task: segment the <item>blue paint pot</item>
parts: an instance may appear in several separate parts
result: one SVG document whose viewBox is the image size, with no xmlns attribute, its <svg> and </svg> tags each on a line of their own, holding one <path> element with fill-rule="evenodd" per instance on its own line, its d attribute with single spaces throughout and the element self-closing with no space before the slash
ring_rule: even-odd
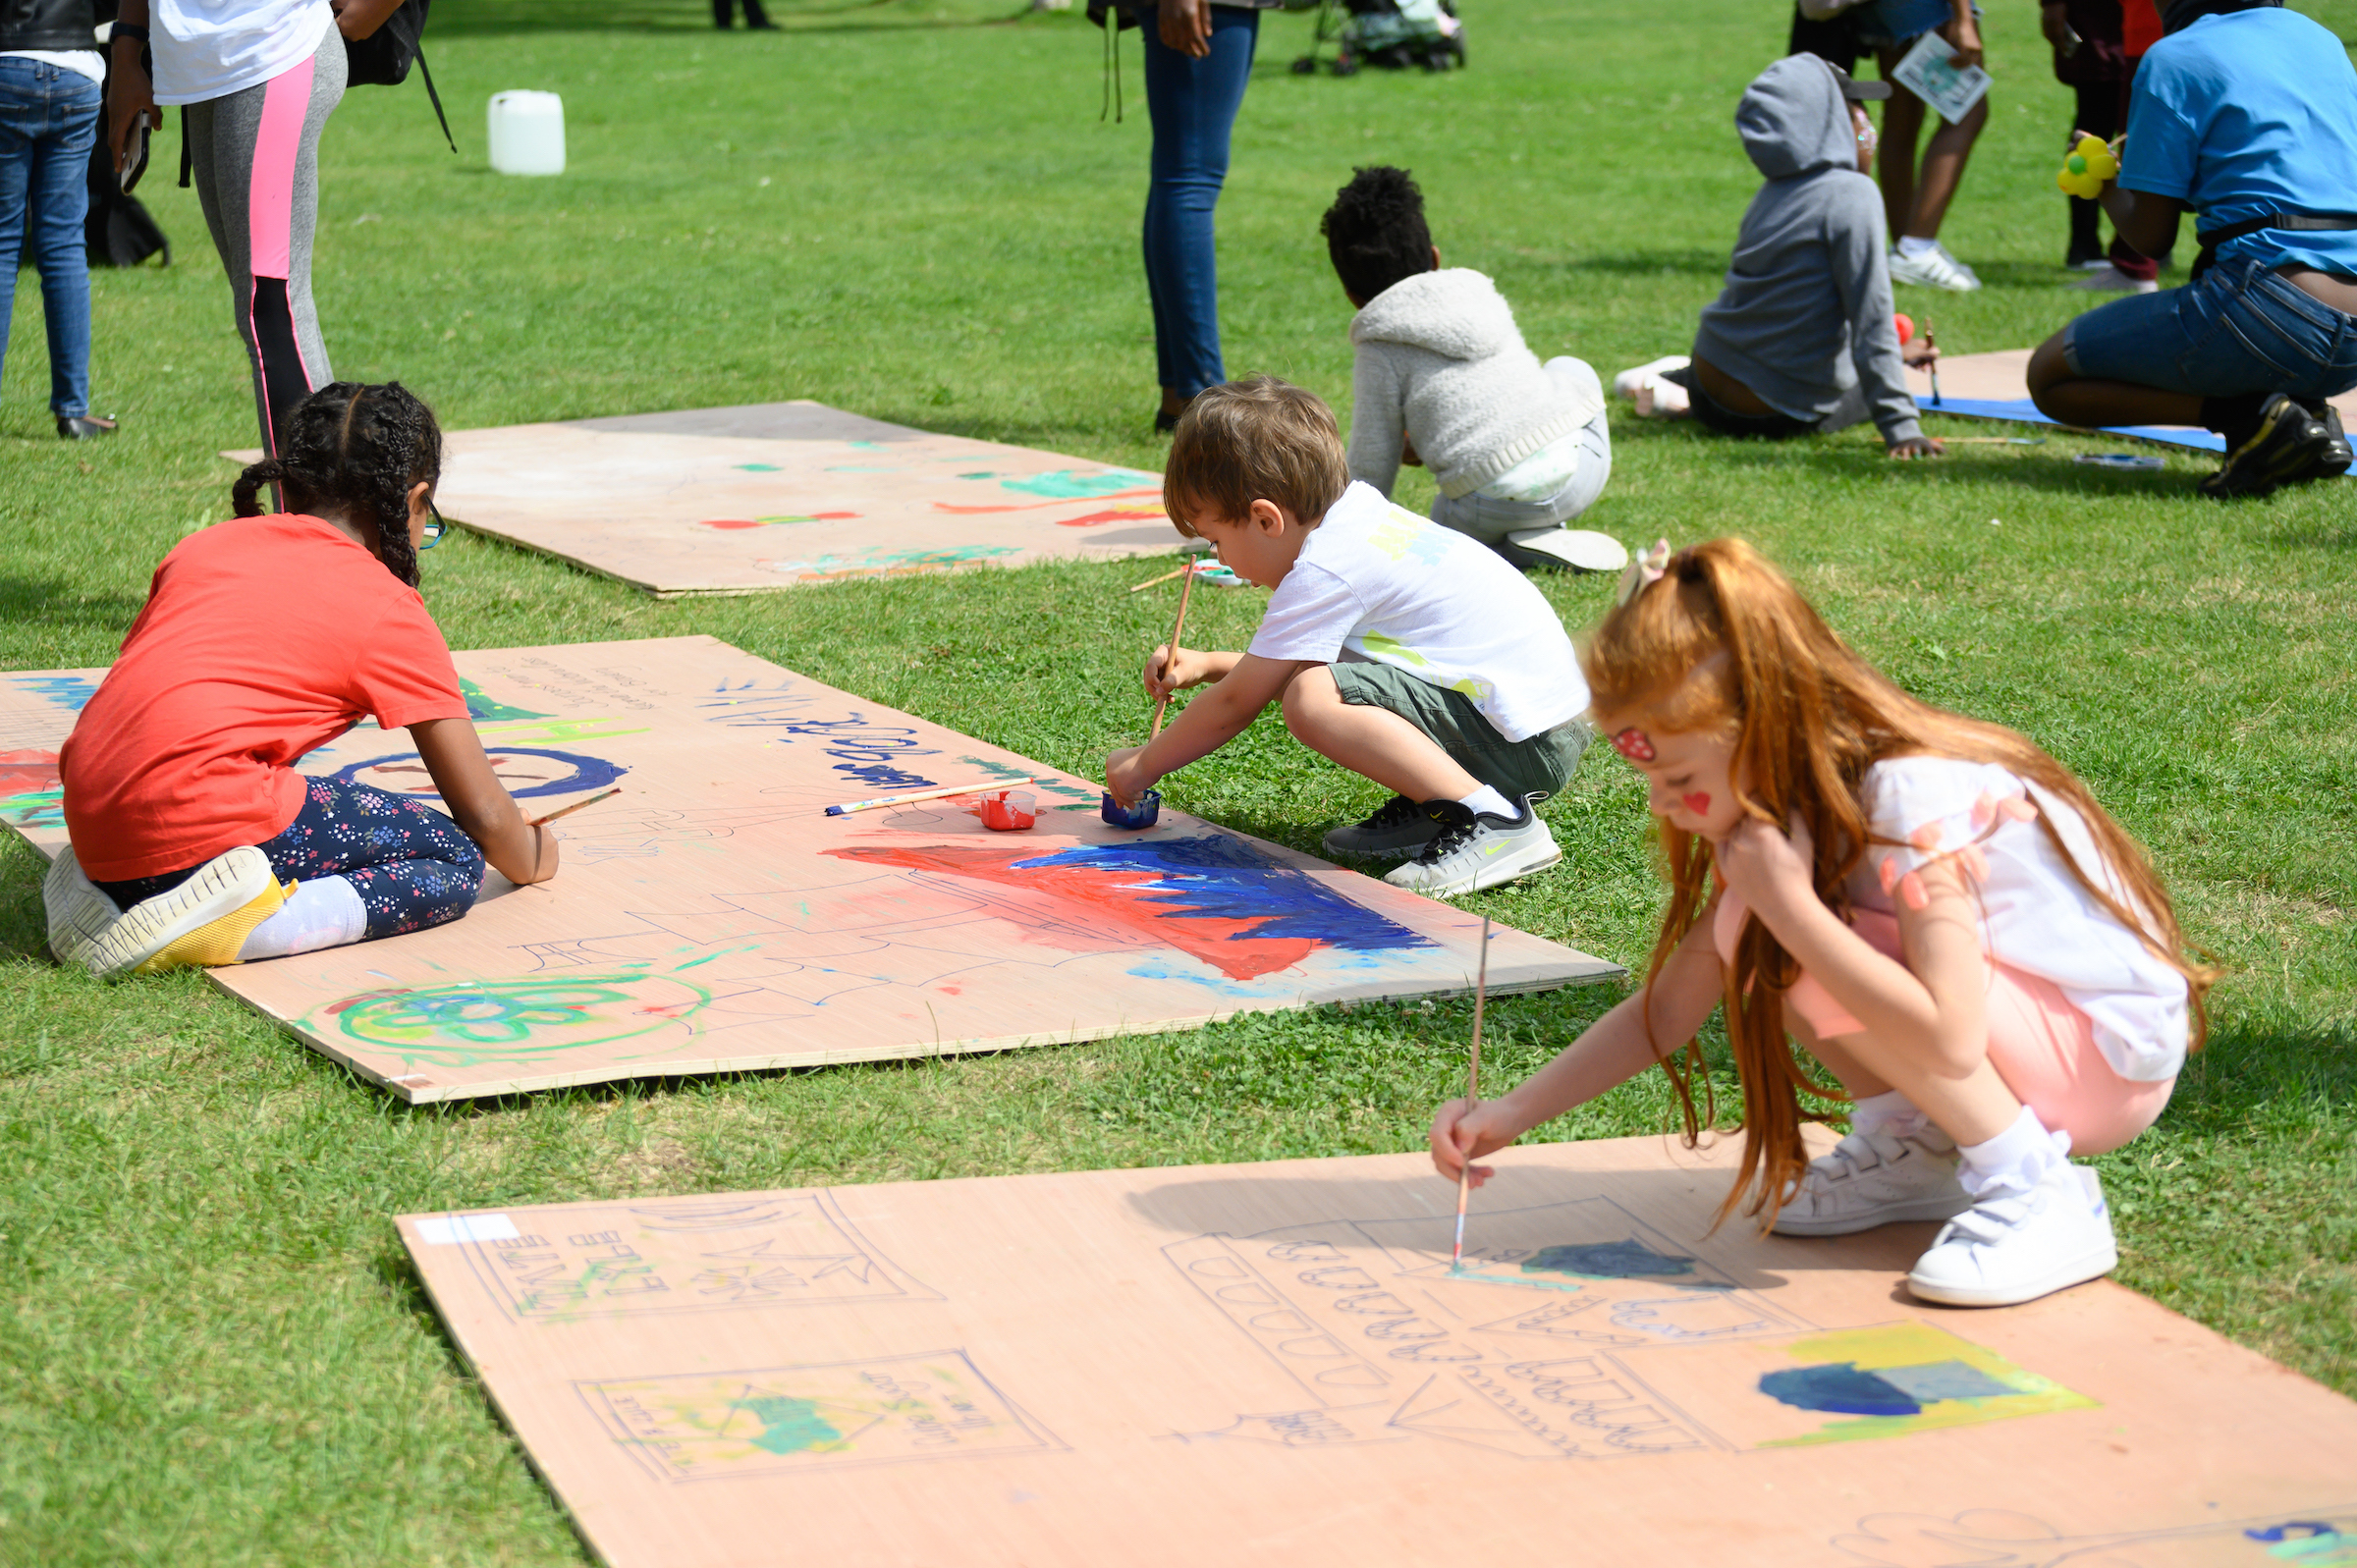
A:
<svg viewBox="0 0 2357 1568">
<path fill-rule="evenodd" d="M 1162 797 L 1157 790 L 1149 789 L 1142 794 L 1133 808 L 1124 809 L 1110 792 L 1103 793 L 1100 818 L 1109 825 L 1127 830 L 1142 830 L 1156 826 Z"/>
</svg>

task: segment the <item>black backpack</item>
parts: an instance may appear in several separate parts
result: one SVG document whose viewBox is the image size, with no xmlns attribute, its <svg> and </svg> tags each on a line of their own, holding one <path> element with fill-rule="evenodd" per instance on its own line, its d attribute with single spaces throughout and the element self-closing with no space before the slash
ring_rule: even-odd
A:
<svg viewBox="0 0 2357 1568">
<path fill-rule="evenodd" d="M 420 40 L 426 23 L 429 0 L 405 0 L 367 39 L 346 40 L 349 85 L 398 85 L 405 81 L 412 62 L 416 65 L 453 154 L 458 150 L 422 54 Z"/>
</svg>

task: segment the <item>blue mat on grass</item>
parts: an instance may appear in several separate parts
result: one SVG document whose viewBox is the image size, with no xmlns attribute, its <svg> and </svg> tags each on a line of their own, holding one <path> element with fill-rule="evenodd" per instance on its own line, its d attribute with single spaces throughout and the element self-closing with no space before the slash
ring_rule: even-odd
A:
<svg viewBox="0 0 2357 1568">
<path fill-rule="evenodd" d="M 1918 411 L 1980 419 L 2012 421 L 2054 426 L 2059 423 L 2041 413 L 2029 399 L 1998 401 L 1949 398 L 1939 404 L 1917 399 Z M 2145 426 L 2141 427 L 2106 427 L 2100 433 L 2188 449 L 2223 453 L 2223 437 L 2214 432 L 2198 429 Z"/>
</svg>

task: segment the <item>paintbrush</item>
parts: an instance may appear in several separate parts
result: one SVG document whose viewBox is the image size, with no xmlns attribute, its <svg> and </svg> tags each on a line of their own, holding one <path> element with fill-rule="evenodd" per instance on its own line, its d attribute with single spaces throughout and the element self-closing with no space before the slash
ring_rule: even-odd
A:
<svg viewBox="0 0 2357 1568">
<path fill-rule="evenodd" d="M 529 820 L 526 825 L 535 828 L 555 821 L 602 801 L 622 792 L 622 787 L 618 785 L 597 794 L 537 818 Z"/>
<path fill-rule="evenodd" d="M 1194 576 L 1191 567 L 1185 569 L 1173 631 L 1166 656 L 1165 677 L 1167 682 L 1171 666 L 1178 651 Z M 1170 695 L 1167 689 L 1158 701 L 1153 717 L 1149 740 L 1158 735 Z"/>
<path fill-rule="evenodd" d="M 1936 406 L 1943 402 L 1940 386 L 1937 356 L 1928 361 L 1931 390 L 1930 402 Z M 1936 335 L 1928 314 L 1925 319 L 1924 332 L 1927 348 L 1937 351 Z"/>
<path fill-rule="evenodd" d="M 1486 991 L 1487 950 L 1490 940 L 1490 917 L 1484 915 L 1469 1059 L 1467 1101 L 1467 1115 L 1478 1103 L 1478 1078 Z M 1451 1273 L 1461 1272 L 1464 1232 L 1468 1201 L 1471 1158 L 1468 1153 L 1461 1156 Z"/>
<path fill-rule="evenodd" d="M 1191 559 L 1179 568 L 1132 585 L 1128 588 L 1127 592 L 1134 593 L 1167 581 L 1190 571 L 1195 564 Z"/>
<path fill-rule="evenodd" d="M 977 793 L 1055 782 L 1054 776 L 994 779 L 826 806 L 824 815 L 841 816 L 870 809 L 920 802 L 961 794 Z"/>
</svg>

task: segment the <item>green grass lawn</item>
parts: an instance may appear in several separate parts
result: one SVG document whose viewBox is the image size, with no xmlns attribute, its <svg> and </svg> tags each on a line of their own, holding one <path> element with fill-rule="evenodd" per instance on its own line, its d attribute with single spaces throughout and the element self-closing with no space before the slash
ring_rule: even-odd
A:
<svg viewBox="0 0 2357 1568">
<path fill-rule="evenodd" d="M 441 1334 L 388 1222 L 394 1213 L 641 1194 L 1412 1149 L 1461 1070 L 1464 1007 L 1380 1006 L 1255 1019 L 1194 1033 L 926 1064 L 652 1084 L 415 1111 L 395 1105 L 187 974 L 109 989 L 57 971 L 43 955 L 36 857 L 11 840 L 0 853 L 0 1554 L 6 1564 L 546 1564 L 584 1555 Z M 1005 0 L 784 1 L 782 34 L 713 33 L 699 0 L 443 0 L 428 44 L 462 152 L 444 149 L 418 87 L 355 89 L 327 133 L 316 291 L 339 372 L 409 382 L 455 427 L 807 397 L 890 420 L 1157 467 L 1150 328 L 1135 245 L 1147 142 L 1133 35 L 1123 47 L 1129 120 L 1100 123 L 1100 35 L 1074 15 L 1007 16 Z M 1626 420 L 1593 525 L 1631 541 L 1742 532 L 1785 564 L 1837 626 L 1916 692 L 2024 729 L 2075 769 L 2157 856 L 2193 933 L 2224 968 L 2211 1038 L 2157 1130 L 2102 1163 L 2119 1217 L 2124 1281 L 2344 1391 L 2357 1393 L 2357 687 L 2348 667 L 2357 487 L 2324 486 L 2228 509 L 2193 497 L 2202 460 L 2131 476 L 2073 466 L 2078 437 L 1892 465 L 1868 431 L 1782 447 L 1735 447 Z M 1497 276 L 1534 347 L 1614 369 L 1684 347 L 1756 181 L 1729 125 L 1741 84 L 1781 47 L 1784 14 L 1761 0 L 1704 0 L 1669 10 L 1597 0 L 1468 0 L 1471 70 L 1460 77 L 1292 78 L 1307 20 L 1271 16 L 1220 219 L 1227 360 L 1347 399 L 1346 316 L 1315 221 L 1355 162 L 1401 162 L 1424 182 L 1443 252 Z M 1150 567 L 1056 567 L 671 604 L 463 533 L 426 561 L 426 599 L 459 649 L 707 632 L 819 678 L 1084 774 L 1144 724 L 1133 672 L 1170 600 L 1120 591 Z M 21 282 L 0 414 L 0 668 L 107 663 L 167 548 L 228 511 L 225 449 L 253 443 L 251 401 L 218 268 L 166 136 L 143 194 L 176 242 L 177 264 L 96 278 L 96 406 L 127 421 L 114 441 L 73 447 L 50 438 L 37 291 Z M 1952 352 L 2033 344 L 2087 300 L 2060 286 L 2065 218 L 2051 180 L 2069 116 L 2025 6 L 1990 17 L 1997 109 L 1945 238 L 1990 284 L 1974 297 L 1900 297 Z M 1642 963 L 1659 904 L 1636 778 L 1601 746 L 1549 811 L 1569 863 L 1467 905 L 1631 965 Z M 1379 791 L 1308 757 L 1267 723 L 1165 786 L 1178 805 L 1301 847 Z M 521 85 L 566 95 L 572 167 L 544 182 L 487 172 L 481 104 Z M 1492 1014 L 1499 1082 L 1522 1075 L 1620 994 L 1609 987 L 1500 1000 Z M 1670 1104 L 1656 1074 L 1550 1129 L 1558 1137 L 1658 1131 Z M 1199 596 L 1200 638 L 1240 646 L 1260 596 Z M 1543 585 L 1575 630 L 1604 608 L 1608 582 L 1556 576 Z M 2304 0 L 2348 39 L 2357 4 Z"/>
</svg>

